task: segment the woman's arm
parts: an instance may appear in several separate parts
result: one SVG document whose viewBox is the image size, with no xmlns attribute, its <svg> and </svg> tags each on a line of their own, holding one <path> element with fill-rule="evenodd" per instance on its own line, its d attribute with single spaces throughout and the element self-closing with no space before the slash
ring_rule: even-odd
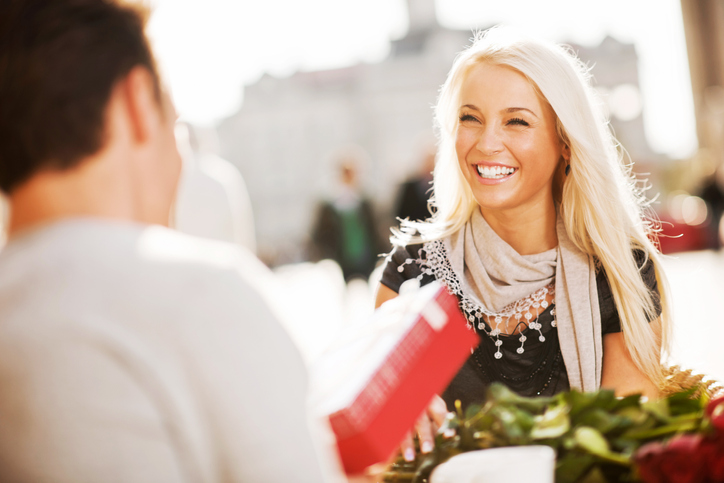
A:
<svg viewBox="0 0 724 483">
<path fill-rule="evenodd" d="M 375 308 L 377 308 L 385 302 L 389 300 L 398 296 L 398 293 L 394 291 L 388 287 L 380 283 L 378 286 L 375 304 Z"/>
<path fill-rule="evenodd" d="M 640 393 L 652 400 L 659 397 L 659 387 L 645 375 L 635 364 L 628 350 L 625 346 L 623 332 L 604 334 L 603 341 L 603 362 L 601 387 L 615 390 L 616 397 Z M 658 324 L 658 320 L 651 323 Z"/>
</svg>

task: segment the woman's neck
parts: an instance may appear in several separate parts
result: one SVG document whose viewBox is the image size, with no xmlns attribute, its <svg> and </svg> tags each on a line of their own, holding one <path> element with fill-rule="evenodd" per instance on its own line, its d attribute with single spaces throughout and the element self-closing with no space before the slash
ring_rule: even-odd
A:
<svg viewBox="0 0 724 483">
<path fill-rule="evenodd" d="M 556 247 L 558 243 L 556 228 L 556 211 L 552 200 L 550 206 L 545 208 L 537 207 L 532 209 L 491 211 L 481 209 L 481 213 L 490 227 L 495 231 L 497 235 L 521 255 L 530 255 L 544 252 Z"/>
</svg>

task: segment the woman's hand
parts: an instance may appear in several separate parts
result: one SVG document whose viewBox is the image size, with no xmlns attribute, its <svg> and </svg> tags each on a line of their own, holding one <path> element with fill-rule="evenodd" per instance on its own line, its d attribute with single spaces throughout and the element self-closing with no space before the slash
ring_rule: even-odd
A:
<svg viewBox="0 0 724 483">
<path fill-rule="evenodd" d="M 436 394 L 426 409 L 417 421 L 414 428 L 420 442 L 420 451 L 424 454 L 429 453 L 434 447 L 435 435 L 444 422 L 448 413 L 446 405 L 443 399 Z M 404 438 L 400 447 L 403 458 L 407 461 L 413 461 L 415 458 L 415 451 L 412 430 Z"/>
</svg>

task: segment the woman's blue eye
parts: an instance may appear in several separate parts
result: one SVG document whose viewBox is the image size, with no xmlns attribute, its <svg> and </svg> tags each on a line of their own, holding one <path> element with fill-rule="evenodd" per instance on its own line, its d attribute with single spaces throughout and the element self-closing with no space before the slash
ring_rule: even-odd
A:
<svg viewBox="0 0 724 483">
<path fill-rule="evenodd" d="M 509 120 L 507 124 L 510 125 L 512 124 L 524 126 L 529 126 L 529 123 L 524 120 L 520 118 L 513 118 Z"/>
</svg>

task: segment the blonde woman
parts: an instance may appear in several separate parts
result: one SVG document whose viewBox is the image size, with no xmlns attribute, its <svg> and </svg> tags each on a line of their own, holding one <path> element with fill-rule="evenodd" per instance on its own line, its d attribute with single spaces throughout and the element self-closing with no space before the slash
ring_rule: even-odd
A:
<svg viewBox="0 0 724 483">
<path fill-rule="evenodd" d="M 433 216 L 425 222 L 405 222 L 393 238 L 395 249 L 388 258 L 377 296 L 378 305 L 396 296 L 403 281 L 415 278 L 426 284 L 437 278 L 456 294 L 471 329 L 479 334 L 482 341 L 442 396 L 449 410 L 457 399 L 465 405 L 483 400 L 487 385 L 498 380 L 525 396 L 550 395 L 571 388 L 588 391 L 611 387 L 618 395 L 637 393 L 656 398 L 661 378 L 660 359 L 667 340 L 666 285 L 656 248 L 649 238 L 653 231 L 644 216 L 645 202 L 629 171 L 590 84 L 587 70 L 571 52 L 560 46 L 497 27 L 476 38 L 472 46 L 458 56 L 441 91 L 435 113 L 440 140 L 433 185 Z M 431 420 L 424 416 L 418 426 L 423 453 L 432 449 Z M 429 411 L 433 427 L 445 409 L 438 398 Z M 412 444 L 402 444 L 409 459 Z"/>
</svg>

